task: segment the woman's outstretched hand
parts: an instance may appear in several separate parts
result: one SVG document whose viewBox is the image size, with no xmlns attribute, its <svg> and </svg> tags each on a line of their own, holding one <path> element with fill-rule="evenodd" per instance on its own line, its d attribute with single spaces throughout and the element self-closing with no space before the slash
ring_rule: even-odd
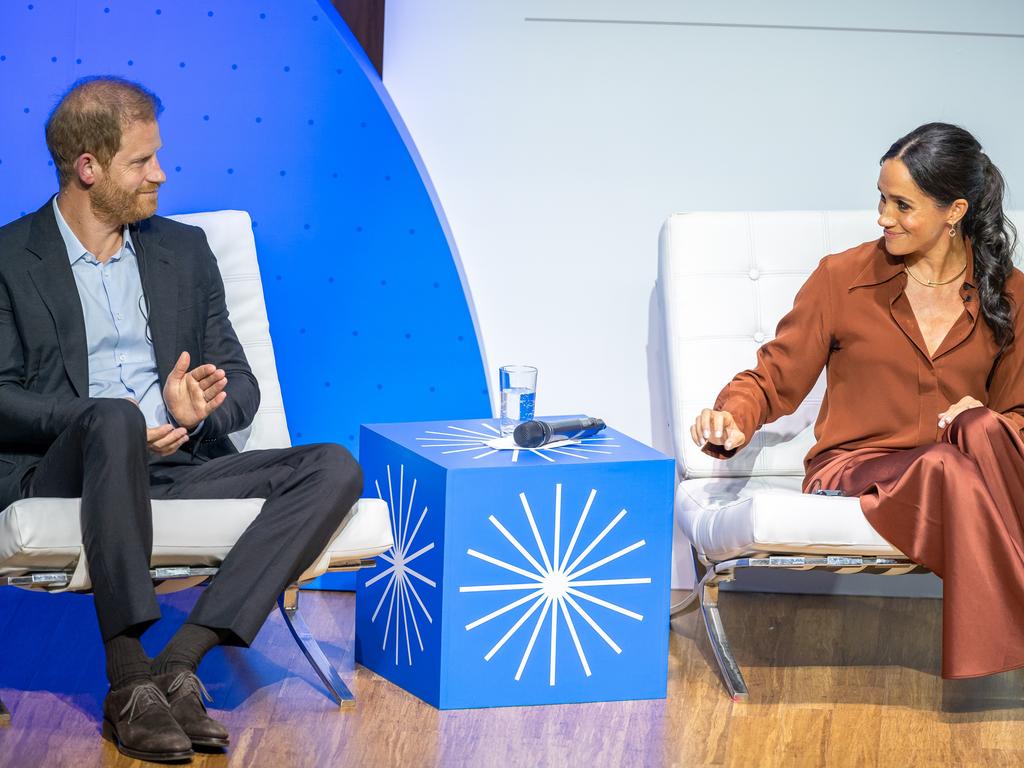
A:
<svg viewBox="0 0 1024 768">
<path fill-rule="evenodd" d="M 709 409 L 703 409 L 690 429 L 692 438 L 698 446 L 702 446 L 706 443 L 722 446 L 727 450 L 738 448 L 745 443 L 746 436 L 738 427 L 732 415 L 727 411 L 716 411 Z"/>
<path fill-rule="evenodd" d="M 938 428 L 942 429 L 949 425 L 962 412 L 972 408 L 984 407 L 984 404 L 971 396 L 966 396 L 959 401 L 950 405 L 947 410 L 939 414 Z"/>
</svg>

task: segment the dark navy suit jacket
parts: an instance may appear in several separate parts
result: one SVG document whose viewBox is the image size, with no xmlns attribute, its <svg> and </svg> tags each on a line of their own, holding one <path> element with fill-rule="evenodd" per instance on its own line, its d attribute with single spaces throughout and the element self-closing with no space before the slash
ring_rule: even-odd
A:
<svg viewBox="0 0 1024 768">
<path fill-rule="evenodd" d="M 50 199 L 41 209 L 0 228 L 0 510 L 23 495 L 20 481 L 64 429 L 89 404 L 88 359 L 83 310 L 62 237 L 56 222 Z M 189 352 L 193 366 L 210 362 L 227 372 L 227 401 L 208 417 L 200 430 L 171 462 L 198 462 L 237 452 L 227 435 L 250 425 L 259 405 L 259 387 L 229 320 L 221 275 L 202 229 L 156 216 L 132 226 L 132 239 L 137 250 L 144 292 L 149 303 L 149 321 L 161 386 L 183 350 Z"/>
</svg>

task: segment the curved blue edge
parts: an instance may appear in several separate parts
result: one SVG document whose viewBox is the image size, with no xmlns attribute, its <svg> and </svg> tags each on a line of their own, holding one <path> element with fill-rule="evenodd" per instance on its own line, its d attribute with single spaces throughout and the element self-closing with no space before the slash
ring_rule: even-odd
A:
<svg viewBox="0 0 1024 768">
<path fill-rule="evenodd" d="M 161 193 L 160 214 L 226 209 L 244 209 L 252 215 L 264 290 L 292 442 L 337 442 L 357 453 L 360 423 L 487 417 L 492 409 L 476 318 L 452 235 L 423 163 L 397 110 L 357 42 L 332 6 L 322 0 L 209 0 L 202 4 L 155 0 L 68 0 L 62 3 L 5 4 L 0 13 L 0 106 L 0 225 L 38 208 L 57 189 L 42 126 L 61 93 L 82 75 L 113 74 L 140 82 L 157 93 L 163 101 L 161 162 L 169 178 Z"/>
<path fill-rule="evenodd" d="M 374 87 L 382 103 L 387 110 L 419 174 L 424 187 L 429 197 L 451 253 L 452 260 L 457 270 L 469 312 L 471 317 L 485 375 L 485 380 L 489 393 L 494 394 L 492 377 L 487 375 L 490 370 L 483 339 L 472 295 L 455 239 L 437 193 L 425 164 L 405 123 L 385 86 L 372 63 L 344 20 L 329 0 L 317 0 L 325 11 L 334 21 L 343 41 L 352 52 L 354 58 L 360 65 L 367 79 Z"/>
</svg>

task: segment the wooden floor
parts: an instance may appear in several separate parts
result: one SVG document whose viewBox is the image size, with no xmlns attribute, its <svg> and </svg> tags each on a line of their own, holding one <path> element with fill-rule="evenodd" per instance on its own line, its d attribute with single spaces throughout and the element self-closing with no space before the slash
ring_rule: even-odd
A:
<svg viewBox="0 0 1024 768">
<path fill-rule="evenodd" d="M 1016 673 L 974 681 L 943 682 L 939 676 L 940 602 L 928 600 L 745 594 L 722 594 L 723 618 L 752 694 L 749 703 L 733 704 L 722 690 L 700 622 L 693 612 L 676 621 L 671 637 L 668 700 L 656 701 L 439 712 L 353 663 L 353 596 L 345 593 L 303 593 L 302 612 L 360 701 L 357 710 L 340 713 L 333 705 L 275 612 L 250 650 L 215 649 L 200 671 L 215 700 L 216 713 L 231 730 L 233 745 L 227 754 L 197 755 L 192 765 L 285 768 L 309 766 L 587 766 L 901 766 L 1018 766 L 1024 764 L 1024 675 Z M 138 766 L 100 738 L 98 726 L 105 683 L 90 597 L 72 595 L 53 597 L 2 588 L 0 596 L 0 695 L 13 711 L 13 725 L 0 730 L 0 766 Z M 158 647 L 185 615 L 196 595 L 191 590 L 163 600 L 165 620 L 146 636 L 147 646 Z"/>
</svg>

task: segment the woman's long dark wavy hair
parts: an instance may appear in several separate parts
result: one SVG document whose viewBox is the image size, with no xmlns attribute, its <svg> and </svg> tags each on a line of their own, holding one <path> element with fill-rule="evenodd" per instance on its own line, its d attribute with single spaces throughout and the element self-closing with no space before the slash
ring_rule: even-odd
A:
<svg viewBox="0 0 1024 768">
<path fill-rule="evenodd" d="M 1008 346 L 1014 338 L 1011 304 L 1004 292 L 1006 281 L 1013 270 L 1012 253 L 1016 243 L 1016 229 L 1003 212 L 1005 185 L 1002 174 L 983 151 L 980 144 L 971 133 L 960 127 L 944 123 L 929 123 L 919 127 L 895 142 L 880 160 L 880 164 L 895 158 L 903 162 L 917 186 L 940 206 L 947 206 L 958 199 L 967 199 L 968 209 L 960 224 L 963 234 L 970 239 L 974 257 L 974 277 L 978 288 L 982 314 L 1001 348 Z"/>
</svg>

